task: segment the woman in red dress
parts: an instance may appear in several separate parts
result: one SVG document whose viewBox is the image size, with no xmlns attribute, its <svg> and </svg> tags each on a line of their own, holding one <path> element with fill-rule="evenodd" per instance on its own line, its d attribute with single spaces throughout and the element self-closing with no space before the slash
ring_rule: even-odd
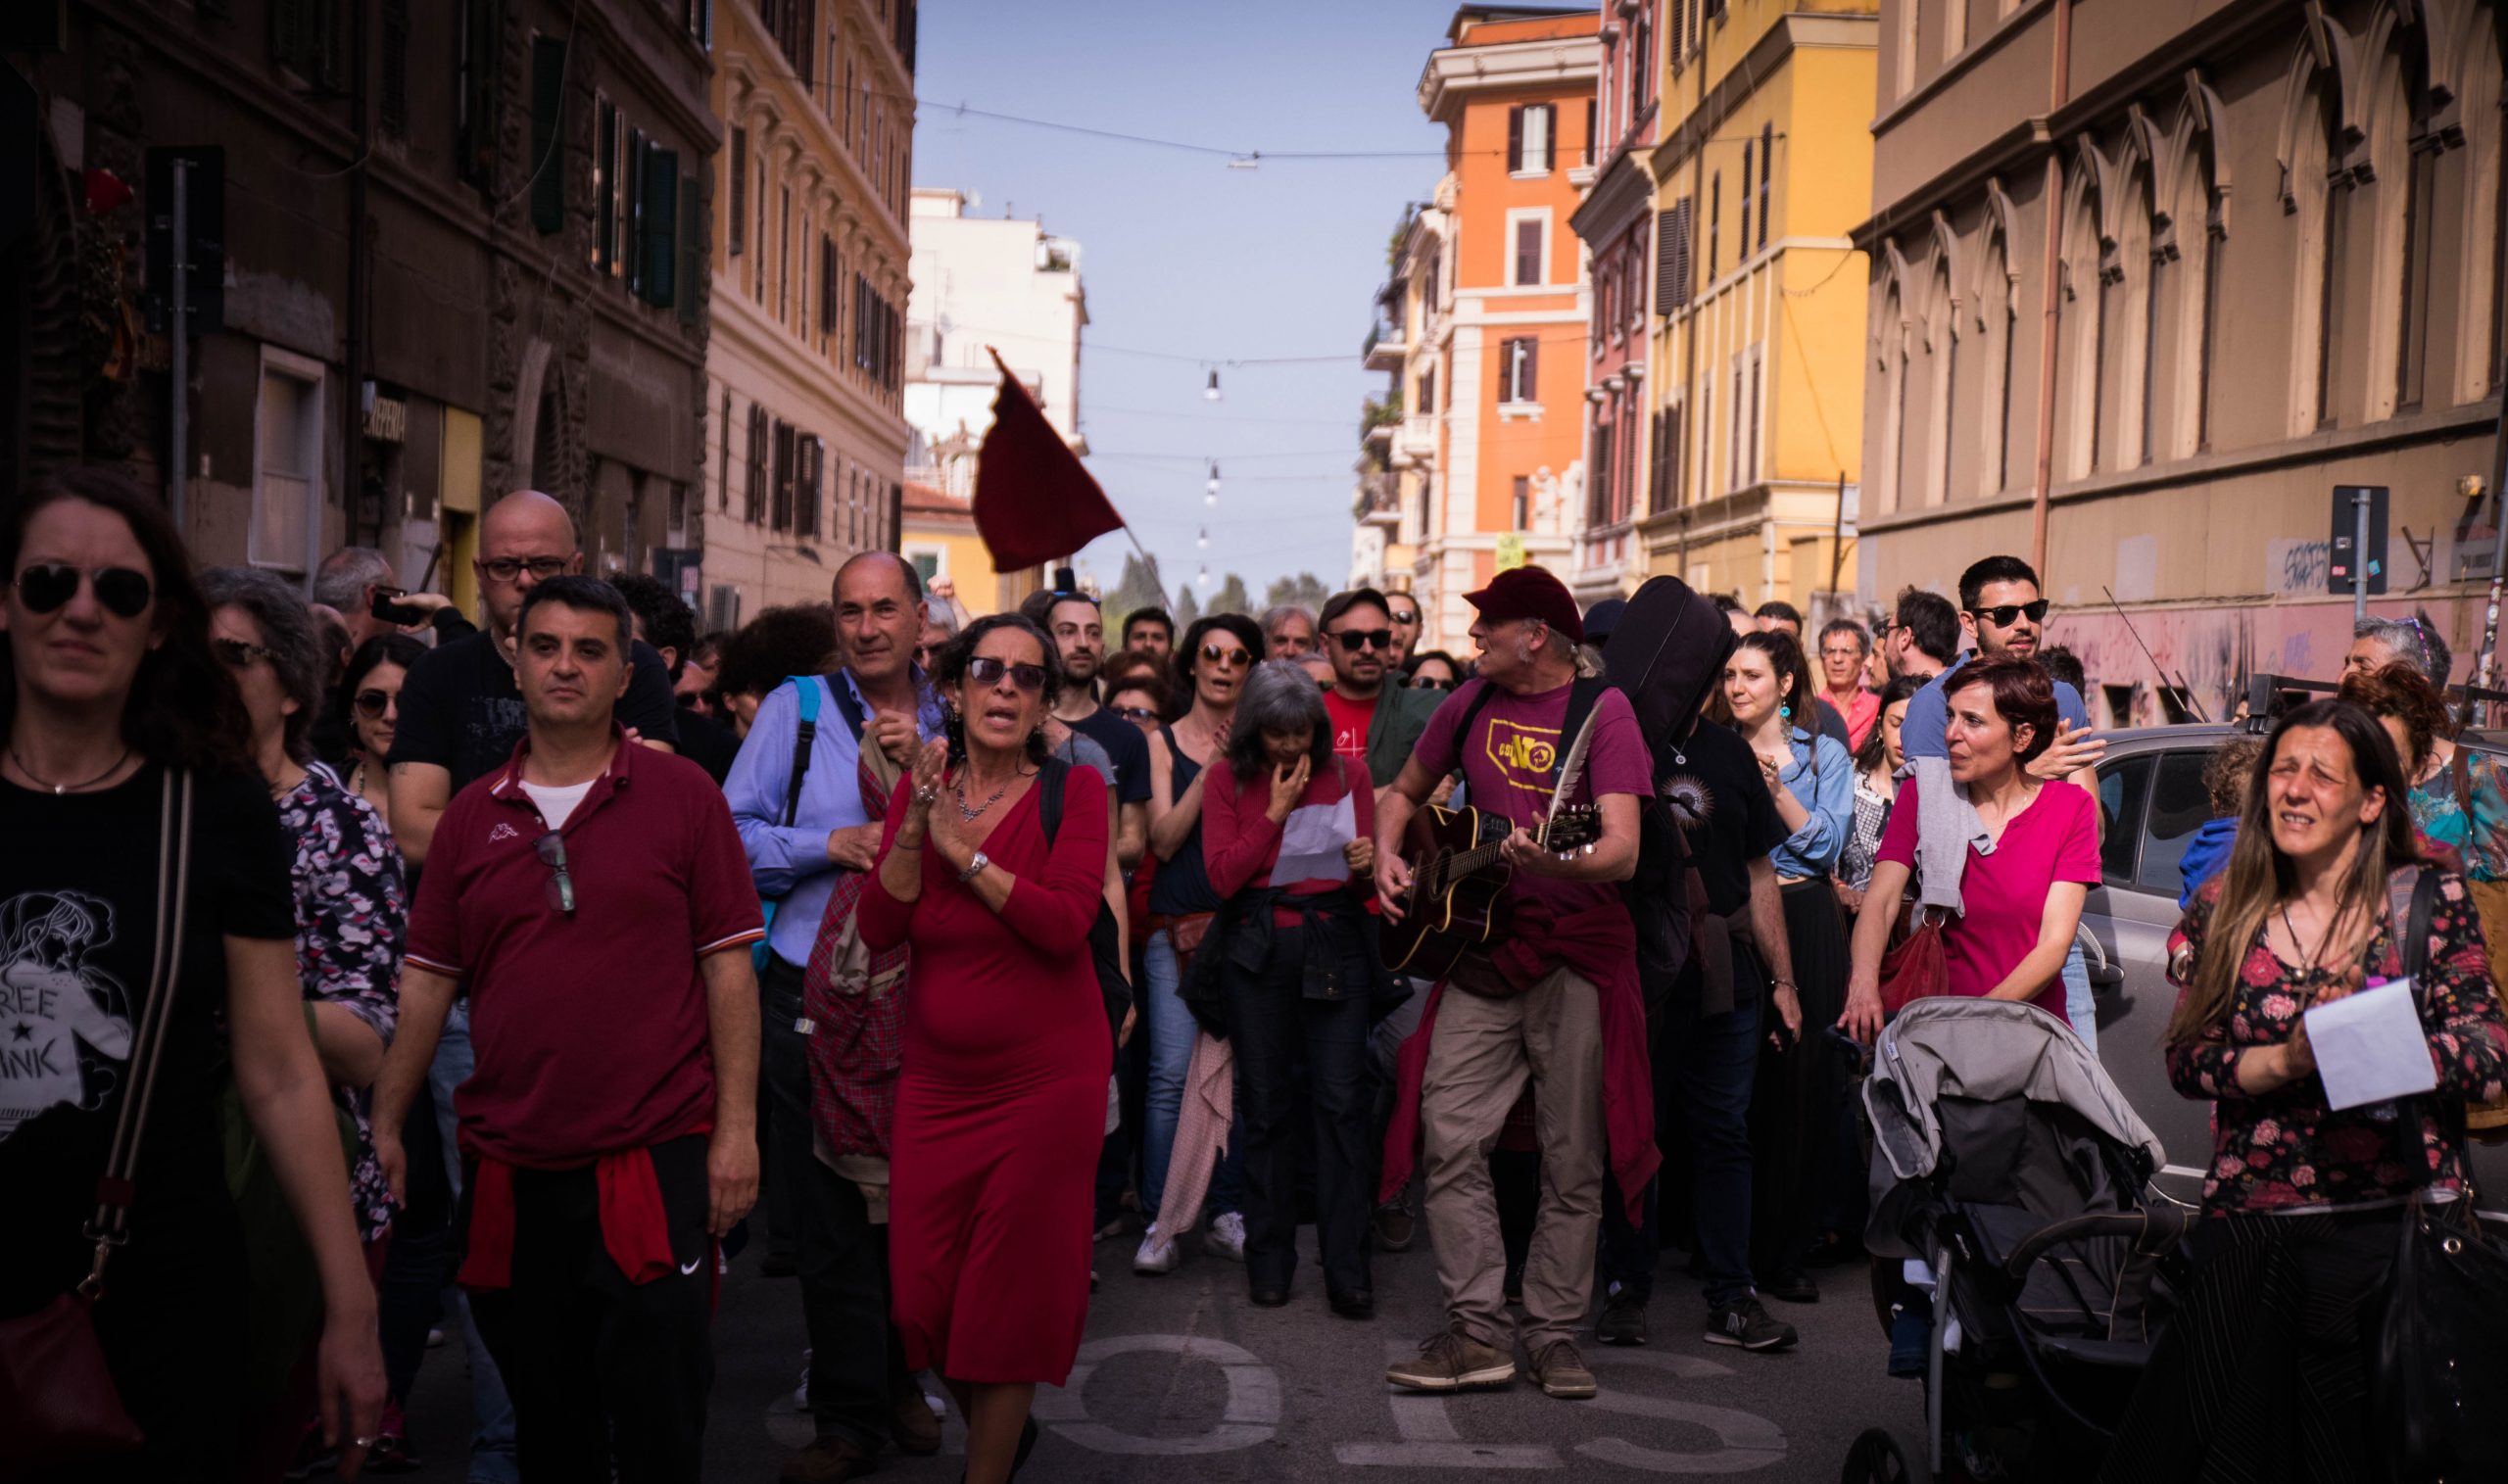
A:
<svg viewBox="0 0 2508 1484">
<path fill-rule="evenodd" d="M 1086 936 L 1100 903 L 1108 849 L 1106 786 L 1092 769 L 1068 769 L 1057 834 L 1046 839 L 1037 786 L 1047 753 L 1040 729 L 1061 680 L 1054 646 L 1024 618 L 1000 614 L 978 621 L 938 656 L 934 678 L 950 709 L 949 741 L 930 742 L 890 802 L 880 864 L 858 910 L 861 938 L 876 952 L 906 942 L 912 950 L 893 1134 L 891 1232 L 893 1313 L 911 1368 L 938 1368 L 967 1417 L 969 1484 L 1006 1484 L 1036 1444 L 1030 1412 L 1036 1385 L 1066 1380 L 1080 1341 L 1087 1305 L 1091 1191 L 1103 1131 L 1112 1052 Z"/>
</svg>

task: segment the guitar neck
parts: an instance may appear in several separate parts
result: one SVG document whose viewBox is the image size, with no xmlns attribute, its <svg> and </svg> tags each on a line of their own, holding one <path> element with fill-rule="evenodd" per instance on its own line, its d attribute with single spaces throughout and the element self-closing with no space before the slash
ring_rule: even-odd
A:
<svg viewBox="0 0 2508 1484">
<path fill-rule="evenodd" d="M 1506 841 L 1502 838 L 1453 854 L 1448 861 L 1449 879 L 1455 879 L 1477 872 L 1499 861 Z M 1529 827 L 1537 843 L 1546 843 L 1550 823 L 1545 821 Z"/>
</svg>

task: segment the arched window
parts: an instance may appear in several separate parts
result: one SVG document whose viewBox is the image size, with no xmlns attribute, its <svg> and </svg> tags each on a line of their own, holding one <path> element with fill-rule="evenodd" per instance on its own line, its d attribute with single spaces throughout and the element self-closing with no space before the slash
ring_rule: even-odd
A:
<svg viewBox="0 0 2508 1484">
<path fill-rule="evenodd" d="M 1978 423 L 1980 431 L 1978 468 L 1979 493 L 1995 493 L 2009 487 L 2009 457 L 2011 438 L 2013 348 L 2018 311 L 2007 237 L 2000 221 L 1990 216 L 1976 305 L 1984 373 Z"/>
<path fill-rule="evenodd" d="M 1877 509 L 1886 513 L 1902 508 L 1901 483 L 1906 370 L 1904 322 L 1905 311 L 1901 287 L 1893 273 L 1883 295 L 1880 314 L 1873 331 L 1880 401 L 1877 423 L 1879 430 L 1872 466 Z"/>
<path fill-rule="evenodd" d="M 2226 220 L 2214 167 L 2215 140 L 2207 123 L 2191 122 L 2176 149 L 2176 167 L 2165 189 L 2169 199 L 2157 203 L 2169 220 L 2166 246 L 2153 254 L 2152 338 L 2155 346 L 2147 442 L 2155 458 L 2181 458 L 2207 449 L 2222 241 Z"/>
<path fill-rule="evenodd" d="M 2469 121 L 2462 155 L 2463 239 L 2456 280 L 2463 296 L 2453 320 L 2462 327 L 2457 338 L 2452 399 L 2457 406 L 2482 400 L 2497 389 L 2501 349 L 2498 336 L 2497 308 L 2504 267 L 2508 267 L 2508 231 L 2502 230 L 2503 166 L 2508 154 L 2502 147 L 2501 101 L 2503 67 L 2499 33 L 2485 12 L 2482 23 L 2469 27 L 2459 73 L 2458 117 Z"/>
<path fill-rule="evenodd" d="M 2344 363 L 2341 286 L 2350 190 L 2347 170 L 2342 168 L 2340 106 L 2337 80 L 2328 69 L 2314 66 L 2307 41 L 2299 46 L 2293 89 L 2285 122 L 2284 205 L 2291 221 L 2295 267 L 2289 362 L 2292 381 L 2289 432 L 2295 436 L 2335 424 L 2339 400 L 2339 369 Z"/>
<path fill-rule="evenodd" d="M 1926 301 L 1925 345 L 1928 372 L 1924 498 L 1927 504 L 1941 504 L 1949 499 L 1951 488 L 1958 325 L 1948 258 L 1938 253 Z"/>
<path fill-rule="evenodd" d="M 2074 184 L 2065 203 L 2057 284 L 2057 469 L 2062 478 L 2082 478 L 2097 470 L 2103 408 L 2101 391 L 2107 322 L 2104 276 L 2101 265 L 2100 194 L 2087 157 L 2075 165 Z"/>
<path fill-rule="evenodd" d="M 2424 26 L 2399 25 L 2377 70 L 2369 139 L 2375 178 L 2370 207 L 2376 213 L 2376 305 L 2392 306 L 2392 316 L 2372 312 L 2370 338 L 2373 367 L 2391 367 L 2390 374 L 2373 377 L 2367 410 L 2372 421 L 2420 407 L 2424 400 L 2432 328 L 2432 303 L 2439 288 L 2432 280 L 2437 194 L 2436 170 L 2442 145 L 2431 127 L 2432 103 Z"/>
</svg>

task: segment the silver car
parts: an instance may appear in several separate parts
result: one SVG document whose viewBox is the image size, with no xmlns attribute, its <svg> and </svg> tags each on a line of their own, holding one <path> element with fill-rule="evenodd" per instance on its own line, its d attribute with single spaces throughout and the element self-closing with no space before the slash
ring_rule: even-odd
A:
<svg viewBox="0 0 2508 1484">
<path fill-rule="evenodd" d="M 2169 1083 L 2162 1056 L 2165 1031 L 2177 995 L 2165 977 L 2167 941 L 2181 918 L 2182 857 L 2211 810 L 2201 775 L 2213 747 L 2242 729 L 2230 723 L 2120 730 L 2106 733 L 2107 750 L 2098 769 L 2101 831 L 2101 883 L 2087 895 L 2083 926 L 2096 1005 L 2099 1058 L 2112 1078 L 2166 1146 L 2169 1158 L 2160 1182 L 2173 1196 L 2197 1200 L 2211 1146 L 2208 1103 L 2183 1097 Z M 2508 1202 L 2508 1147 L 2476 1145 L 2474 1163 L 2486 1216 Z"/>
</svg>

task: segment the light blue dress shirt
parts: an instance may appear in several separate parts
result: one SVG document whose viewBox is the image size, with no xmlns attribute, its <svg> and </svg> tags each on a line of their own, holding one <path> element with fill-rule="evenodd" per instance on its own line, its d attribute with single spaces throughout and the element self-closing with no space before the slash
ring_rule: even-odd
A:
<svg viewBox="0 0 2508 1484">
<path fill-rule="evenodd" d="M 1832 737 L 1812 735 L 1794 728 L 1789 743 L 1793 761 L 1778 771 L 1780 780 L 1809 811 L 1806 823 L 1769 854 L 1771 862 L 1780 878 L 1816 878 L 1834 870 L 1853 830 L 1855 772 L 1850 755 Z"/>
</svg>

